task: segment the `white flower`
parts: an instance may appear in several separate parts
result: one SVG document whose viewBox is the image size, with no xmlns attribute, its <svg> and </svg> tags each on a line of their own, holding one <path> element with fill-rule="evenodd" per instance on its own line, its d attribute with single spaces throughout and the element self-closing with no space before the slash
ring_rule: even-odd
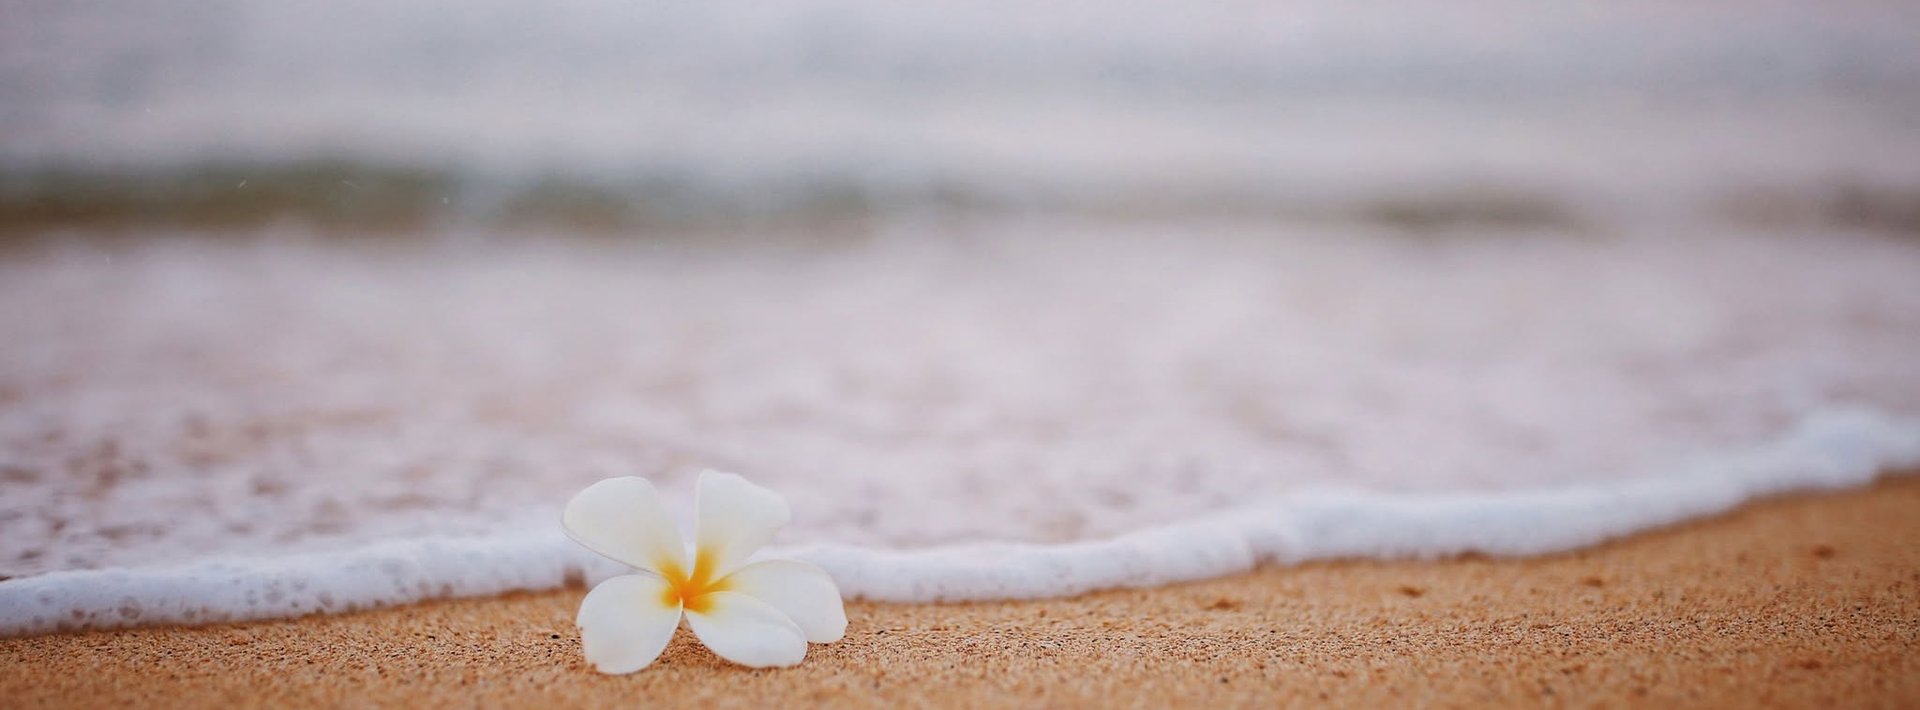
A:
<svg viewBox="0 0 1920 710">
<path fill-rule="evenodd" d="M 791 517 L 783 497 L 733 474 L 706 472 L 697 480 L 695 542 L 691 555 L 649 480 L 635 477 L 608 478 L 587 488 L 566 504 L 562 524 L 571 538 L 593 551 L 638 569 L 640 573 L 609 578 L 586 594 L 577 617 L 586 658 L 603 673 L 624 674 L 645 668 L 664 650 L 684 615 L 695 635 L 720 657 L 750 667 L 792 666 L 803 660 L 808 642 L 829 643 L 842 639 L 847 623 L 839 591 L 830 576 L 813 564 L 788 560 L 746 561 Z"/>
</svg>

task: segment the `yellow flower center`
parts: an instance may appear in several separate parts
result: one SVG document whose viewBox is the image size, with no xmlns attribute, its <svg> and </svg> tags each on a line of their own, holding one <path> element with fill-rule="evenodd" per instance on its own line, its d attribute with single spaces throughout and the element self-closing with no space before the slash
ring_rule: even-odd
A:
<svg viewBox="0 0 1920 710">
<path fill-rule="evenodd" d="M 668 589 L 663 593 L 662 602 L 669 606 L 679 606 L 689 612 L 706 613 L 713 605 L 712 593 L 726 591 L 730 586 L 726 579 L 715 579 L 716 565 L 712 554 L 704 550 L 696 551 L 694 566 L 690 574 L 683 570 L 678 562 L 667 561 L 660 564 L 660 571 L 668 583 Z"/>
</svg>

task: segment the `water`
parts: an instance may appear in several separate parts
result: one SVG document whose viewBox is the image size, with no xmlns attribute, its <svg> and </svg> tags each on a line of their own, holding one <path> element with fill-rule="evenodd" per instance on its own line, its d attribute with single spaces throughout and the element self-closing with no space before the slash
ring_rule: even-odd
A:
<svg viewBox="0 0 1920 710">
<path fill-rule="evenodd" d="M 7 1 L 0 50 L 0 201 L 16 224 L 52 211 L 204 223 L 267 222 L 278 213 L 385 224 L 534 222 L 624 230 L 759 217 L 776 224 L 848 212 L 990 208 L 1150 213 L 1231 212 L 1360 218 L 1407 202 L 1530 203 L 1582 214 L 1721 211 L 1727 198 L 1823 200 L 1856 187 L 1911 203 L 1920 173 L 1908 156 L 1920 154 L 1920 20 L 1908 2 L 1631 3 L 1581 9 L 1481 0 L 1434 12 L 1420 3 L 1378 2 L 1325 6 L 1238 2 L 1093 4 L 809 2 L 675 4 L 593 0 L 546 3 L 486 0 L 451 9 L 414 3 L 185 0 L 173 3 Z"/>
<path fill-rule="evenodd" d="M 1920 160 L 1920 26 L 1904 3 L 1628 4 L 1597 10 L 1479 1 L 1436 16 L 1397 2 L 1352 6 L 792 3 L 468 2 L 458 12 L 367 2 L 6 3 L 0 13 L 0 234 L 0 429 L 0 633 L 283 616 L 551 586 L 617 572 L 558 536 L 559 504 L 601 476 L 646 475 L 683 501 L 700 467 L 738 471 L 789 496 L 797 516 L 778 544 L 829 568 L 849 594 L 895 600 L 1026 598 L 1226 574 L 1264 561 L 1558 551 L 1787 491 L 1856 485 L 1920 460 Z"/>
<path fill-rule="evenodd" d="M 1077 220 L 980 223 L 961 231 L 908 223 L 867 243 L 796 250 L 775 238 L 758 247 L 526 240 L 478 251 L 465 244 L 374 249 L 293 236 L 236 245 L 231 236 L 50 249 L 8 259 L 0 276 L 0 324 L 15 340 L 0 356 L 0 445 L 8 454 L 0 552 L 0 612 L 10 628 L 273 615 L 315 610 L 318 598 L 285 590 L 294 577 L 335 596 L 333 608 L 553 584 L 598 569 L 557 537 L 555 511 L 573 492 L 606 475 L 646 475 L 683 501 L 700 467 L 736 470 L 791 497 L 797 517 L 783 544 L 822 547 L 851 594 L 910 599 L 1028 596 L 1189 576 L 1266 558 L 1555 549 L 1730 505 L 1756 493 L 1860 481 L 1919 456 L 1920 244 L 1874 236 L 1740 233 L 1454 236 L 1214 223 L 1099 225 Z M 1100 555 L 1083 545 L 1220 516 L 1338 531 L 1326 545 L 1260 546 L 1241 527 L 1163 540 L 1182 552 L 1158 563 L 1125 545 Z M 1330 521 L 1292 511 L 1330 487 L 1366 492 Z M 1430 539 L 1385 511 L 1439 504 L 1444 534 Z M 1001 574 L 971 574 L 982 562 L 952 551 L 986 543 L 1014 544 Z M 1508 508 L 1552 516 L 1501 529 Z M 217 589 L 225 601 L 200 603 L 176 590 Z M 82 588 L 109 606 L 65 608 Z M 1077 550 L 1087 558 L 1063 570 L 1047 559 Z M 122 599 L 148 600 L 140 613 L 116 615 Z M 29 603 L 28 591 L 52 588 L 52 603 Z M 1792 439 L 1809 416 L 1832 421 Z"/>
</svg>

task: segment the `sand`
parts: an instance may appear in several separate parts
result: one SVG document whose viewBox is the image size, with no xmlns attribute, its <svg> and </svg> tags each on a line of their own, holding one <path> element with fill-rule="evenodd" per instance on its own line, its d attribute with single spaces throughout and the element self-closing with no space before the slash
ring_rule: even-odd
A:
<svg viewBox="0 0 1920 710">
<path fill-rule="evenodd" d="M 1362 706 L 1524 704 L 1911 707 L 1920 702 L 1920 482 L 1908 478 L 1853 492 L 1772 500 L 1731 514 L 1566 555 L 1524 560 L 1354 561 L 1269 569 L 1208 582 L 1039 602 L 944 605 L 849 604 L 849 635 L 839 644 L 816 646 L 798 669 L 754 671 L 722 663 L 682 631 L 656 665 L 631 676 L 601 676 L 583 663 L 571 618 L 584 589 L 435 603 L 358 614 L 250 624 L 71 634 L 0 641 L 0 706 L 221 705 L 715 705 L 1164 705 L 1305 703 Z"/>
</svg>

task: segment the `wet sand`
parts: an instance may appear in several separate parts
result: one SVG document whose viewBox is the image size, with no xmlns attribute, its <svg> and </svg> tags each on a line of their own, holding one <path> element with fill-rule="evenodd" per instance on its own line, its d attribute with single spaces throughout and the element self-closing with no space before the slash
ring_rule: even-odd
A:
<svg viewBox="0 0 1920 710">
<path fill-rule="evenodd" d="M 428 604 L 350 615 L 198 628 L 160 628 L 0 640 L 0 706 L 580 705 L 1134 705 L 1618 705 L 1914 707 L 1920 700 L 1920 482 L 1906 477 L 1862 491 L 1772 500 L 1723 516 L 1564 555 L 1526 560 L 1354 561 L 1268 569 L 1215 581 L 1039 602 L 944 605 L 849 604 L 850 629 L 844 642 L 814 648 L 798 669 L 755 671 L 726 665 L 682 631 L 657 665 L 628 677 L 601 676 L 583 663 L 571 618 L 584 589 Z"/>
</svg>

